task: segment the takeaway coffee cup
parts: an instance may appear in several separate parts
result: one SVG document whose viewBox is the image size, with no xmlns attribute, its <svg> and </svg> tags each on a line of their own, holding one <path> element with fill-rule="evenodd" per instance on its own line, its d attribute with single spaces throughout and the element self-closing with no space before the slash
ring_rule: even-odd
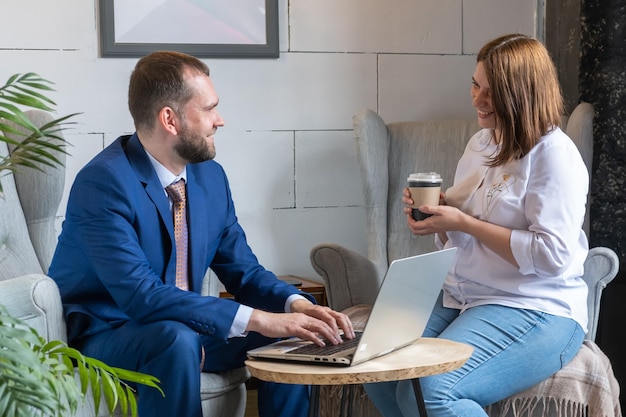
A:
<svg viewBox="0 0 626 417">
<path fill-rule="evenodd" d="M 426 173 L 412 173 L 407 179 L 411 197 L 414 202 L 412 206 L 412 218 L 418 221 L 426 219 L 430 214 L 423 213 L 417 209 L 423 205 L 439 205 L 439 200 L 442 180 L 440 174 L 433 172 Z"/>
</svg>

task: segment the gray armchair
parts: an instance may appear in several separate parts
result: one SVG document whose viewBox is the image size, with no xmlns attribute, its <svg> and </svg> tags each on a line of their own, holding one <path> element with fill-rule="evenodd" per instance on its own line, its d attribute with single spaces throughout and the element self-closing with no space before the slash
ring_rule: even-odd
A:
<svg viewBox="0 0 626 417">
<path fill-rule="evenodd" d="M 330 243 L 320 244 L 313 248 L 310 255 L 312 266 L 324 281 L 330 306 L 336 310 L 344 310 L 354 306 L 372 303 L 389 263 L 395 259 L 435 250 L 433 236 L 415 236 L 408 231 L 400 197 L 409 173 L 435 171 L 442 175 L 444 190 L 451 185 L 457 163 L 470 136 L 480 128 L 474 120 L 386 123 L 372 110 L 363 110 L 354 116 L 353 123 L 365 199 L 368 237 L 368 252 L 367 257 L 342 246 Z M 595 248 L 590 251 L 585 264 L 585 279 L 589 287 L 589 332 L 583 348 L 574 361 L 547 381 L 519 395 L 490 406 L 488 410 L 491 416 L 515 416 L 568 415 L 565 404 L 569 403 L 572 410 L 577 407 L 589 407 L 590 415 L 597 416 L 621 415 L 618 398 L 619 390 L 608 359 L 593 342 L 596 333 L 602 289 L 617 275 L 619 261 L 616 254 L 608 248 Z M 562 118 L 564 129 L 578 146 L 587 166 L 591 168 L 593 108 L 589 103 L 580 103 L 570 116 Z M 360 404 L 360 415 L 378 416 L 372 405 Z M 588 216 L 583 227 L 588 232 Z M 349 311 L 364 311 L 358 308 Z"/>
<path fill-rule="evenodd" d="M 0 304 L 6 306 L 10 314 L 27 322 L 48 340 L 68 341 L 59 291 L 54 281 L 45 275 L 56 245 L 56 234 L 54 228 L 56 213 L 63 192 L 65 172 L 63 168 L 44 167 L 44 172 L 25 168 L 12 175 L 7 175 L 0 178 L 4 192 L 0 197 L 0 289 Z M 201 373 L 201 395 L 204 416 L 244 416 L 246 397 L 245 381 L 250 377 L 245 367 L 224 373 Z M 50 114 L 39 111 L 28 111 L 28 116 L 38 127 L 52 120 Z M 83 417 L 93 416 L 93 399 L 89 397 L 76 415 Z M 218 284 L 208 280 L 216 280 L 213 274 L 207 274 L 206 291 L 218 296 Z M 4 142 L 0 142 L 0 155 L 7 155 L 8 150 Z M 108 415 L 102 406 L 99 415 Z M 64 155 L 59 155 L 60 160 L 65 160 Z"/>
</svg>

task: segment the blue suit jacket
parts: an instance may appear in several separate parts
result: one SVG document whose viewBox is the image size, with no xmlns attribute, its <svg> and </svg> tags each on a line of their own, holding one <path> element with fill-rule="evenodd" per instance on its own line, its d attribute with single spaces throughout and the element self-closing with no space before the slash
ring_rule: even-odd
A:
<svg viewBox="0 0 626 417">
<path fill-rule="evenodd" d="M 181 291 L 175 285 L 175 251 L 173 221 L 168 199 L 146 153 L 136 135 L 120 137 L 85 166 L 78 174 L 71 190 L 63 229 L 48 274 L 56 281 L 61 293 L 70 342 L 120 325 L 129 320 L 144 322 L 172 320 L 184 323 L 197 332 L 226 340 L 240 302 L 267 311 L 282 312 L 287 298 L 294 293 L 302 294 L 294 287 L 285 284 L 260 265 L 247 243 L 244 233 L 237 220 L 226 175 L 219 163 L 212 161 L 187 165 L 188 218 L 189 222 L 190 291 Z M 200 295 L 203 279 L 209 266 L 239 302 Z"/>
</svg>

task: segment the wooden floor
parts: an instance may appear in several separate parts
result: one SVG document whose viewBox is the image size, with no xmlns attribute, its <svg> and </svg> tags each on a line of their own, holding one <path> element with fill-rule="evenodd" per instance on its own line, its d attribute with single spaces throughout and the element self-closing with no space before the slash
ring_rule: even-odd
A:
<svg viewBox="0 0 626 417">
<path fill-rule="evenodd" d="M 247 398 L 246 409 L 244 417 L 258 417 L 257 396 L 258 391 L 255 389 L 248 389 L 247 392 Z"/>
</svg>

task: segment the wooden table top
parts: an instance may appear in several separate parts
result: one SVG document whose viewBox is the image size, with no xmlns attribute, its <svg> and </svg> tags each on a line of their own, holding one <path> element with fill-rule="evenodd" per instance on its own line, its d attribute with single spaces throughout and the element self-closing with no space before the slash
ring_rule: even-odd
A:
<svg viewBox="0 0 626 417">
<path fill-rule="evenodd" d="M 396 351 L 354 366 L 346 367 L 327 366 L 322 364 L 311 364 L 279 362 L 266 360 L 249 359 L 245 362 L 251 374 L 257 378 L 266 381 L 293 384 L 329 385 L 356 384 L 411 379 L 452 371 L 462 366 L 473 352 L 473 348 L 465 344 L 444 339 L 434 338 L 421 338 L 412 344 Z"/>
</svg>

